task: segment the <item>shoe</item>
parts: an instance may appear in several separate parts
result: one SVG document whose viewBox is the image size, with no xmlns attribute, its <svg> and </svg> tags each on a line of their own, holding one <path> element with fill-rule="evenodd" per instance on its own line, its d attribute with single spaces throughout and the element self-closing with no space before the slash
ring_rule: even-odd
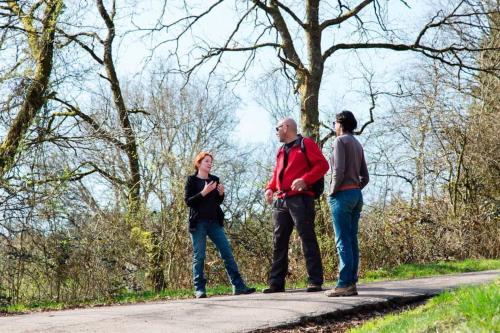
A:
<svg viewBox="0 0 500 333">
<path fill-rule="evenodd" d="M 285 288 L 283 287 L 269 286 L 269 287 L 262 290 L 262 292 L 266 294 L 271 293 L 276 293 L 285 292 Z"/>
<path fill-rule="evenodd" d="M 315 292 L 322 291 L 322 285 L 320 284 L 309 284 L 307 287 L 306 291 L 309 292 Z"/>
<path fill-rule="evenodd" d="M 196 291 L 195 293 L 195 297 L 198 299 L 203 298 L 207 298 L 206 292 L 204 291 Z"/>
<path fill-rule="evenodd" d="M 255 292 L 256 290 L 256 288 L 244 286 L 246 287 L 239 289 L 234 289 L 233 287 L 233 295 L 238 295 L 251 294 Z"/>
<path fill-rule="evenodd" d="M 325 292 L 325 295 L 329 297 L 337 297 L 354 296 L 358 295 L 356 287 L 356 285 L 355 284 L 347 287 L 336 287 L 333 289 L 329 290 Z"/>
</svg>

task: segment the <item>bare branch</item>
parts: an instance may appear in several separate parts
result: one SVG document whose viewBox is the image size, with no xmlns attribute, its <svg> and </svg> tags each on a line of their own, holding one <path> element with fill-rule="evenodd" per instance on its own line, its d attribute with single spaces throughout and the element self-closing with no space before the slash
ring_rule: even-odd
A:
<svg viewBox="0 0 500 333">
<path fill-rule="evenodd" d="M 379 177 L 393 177 L 402 179 L 406 181 L 408 183 L 412 185 L 415 179 L 415 176 L 411 178 L 401 175 L 397 173 L 393 174 L 386 173 L 384 174 L 378 173 L 374 172 L 376 173 L 371 173 L 371 175 Z"/>
<path fill-rule="evenodd" d="M 373 74 L 370 78 L 367 78 L 371 102 L 371 108 L 370 106 L 369 111 L 370 119 L 366 122 L 364 123 L 360 130 L 355 132 L 356 135 L 361 135 L 366 127 L 370 124 L 374 122 L 373 112 L 376 106 L 375 101 L 377 93 L 376 94 L 373 90 L 372 83 Z"/>
<path fill-rule="evenodd" d="M 305 70 L 305 68 L 301 61 L 299 56 L 295 49 L 293 39 L 290 33 L 287 25 L 279 10 L 279 8 L 275 1 L 271 1 L 269 8 L 260 1 L 254 0 L 254 3 L 272 17 L 274 26 L 278 32 L 281 37 L 282 41 L 282 48 L 284 52 L 287 59 L 298 66 L 296 67 Z"/>
<path fill-rule="evenodd" d="M 68 174 L 70 175 L 66 175 L 59 177 L 46 178 L 42 180 L 30 180 L 29 183 L 38 185 L 43 184 L 58 182 L 73 181 L 77 181 L 82 179 L 86 176 L 90 175 L 98 171 L 98 170 L 95 169 L 84 172 L 78 172 L 81 166 L 78 166 L 77 169 L 73 170 Z"/>
<path fill-rule="evenodd" d="M 475 71 L 482 70 L 479 66 L 467 65 L 463 61 L 458 54 L 462 52 L 477 52 L 477 53 L 489 50 L 496 50 L 496 48 L 471 48 L 462 46 L 462 47 L 451 45 L 444 48 L 434 48 L 415 44 L 409 45 L 403 44 L 381 43 L 362 43 L 346 44 L 342 43 L 333 46 L 326 50 L 323 56 L 324 61 L 335 52 L 339 50 L 362 49 L 385 49 L 397 51 L 414 51 L 453 67 L 458 67 L 462 69 L 467 69 Z M 446 59 L 444 58 L 448 54 L 452 54 L 455 61 Z"/>
<path fill-rule="evenodd" d="M 305 29 L 306 28 L 306 24 L 299 18 L 298 17 L 291 9 L 280 2 L 281 1 L 275 0 L 276 4 L 277 2 L 278 7 L 282 9 L 294 19 L 301 27 Z"/>
<path fill-rule="evenodd" d="M 114 34 L 114 24 L 112 19 L 108 13 L 102 1 L 103 0 L 96 0 L 97 7 L 100 14 L 104 21 L 106 26 L 111 34 Z M 114 3 L 113 1 L 112 10 L 113 12 L 114 10 Z M 112 15 L 113 17 L 113 13 L 112 11 Z"/>
<path fill-rule="evenodd" d="M 58 32 L 71 41 L 75 42 L 76 43 L 86 51 L 87 51 L 94 60 L 101 65 L 104 65 L 104 61 L 95 53 L 93 49 L 92 49 L 87 45 L 85 43 L 78 39 L 79 36 L 89 36 L 93 38 L 96 38 L 101 44 L 105 43 L 100 39 L 98 35 L 94 33 L 91 34 L 87 33 L 81 33 L 73 35 L 68 34 L 62 30 L 61 29 L 57 29 Z"/>
<path fill-rule="evenodd" d="M 153 32 L 165 29 L 167 30 L 176 25 L 180 24 L 181 22 L 188 21 L 192 19 L 187 25 L 180 33 L 175 36 L 175 38 L 167 39 L 159 43 L 153 48 L 153 52 L 158 48 L 163 45 L 167 43 L 175 41 L 176 42 L 175 53 L 177 53 L 179 46 L 179 42 L 182 36 L 192 28 L 195 23 L 208 14 L 212 12 L 213 9 L 223 2 L 223 0 L 219 0 L 213 4 L 205 11 L 199 14 L 195 15 L 189 15 L 185 17 L 181 18 L 177 20 L 172 23 L 165 25 L 163 25 L 159 28 L 147 29 L 143 29 L 139 28 L 138 31 L 149 31 Z"/>
<path fill-rule="evenodd" d="M 333 129 L 329 126 L 322 122 L 320 122 L 320 125 L 328 129 L 329 131 L 327 135 L 325 135 L 321 140 L 320 138 L 319 144 L 320 148 L 324 148 L 323 147 L 329 139 L 336 136 L 336 132 L 334 128 Z"/>
<path fill-rule="evenodd" d="M 337 25 L 347 20 L 352 17 L 357 15 L 361 10 L 374 1 L 375 0 L 365 0 L 353 9 L 344 14 L 333 19 L 327 20 L 320 24 L 320 29 L 321 31 L 332 25 Z"/>
<path fill-rule="evenodd" d="M 225 52 L 239 52 L 254 51 L 261 48 L 268 47 L 280 48 L 282 45 L 275 43 L 264 43 L 262 44 L 258 44 L 253 46 L 245 47 L 237 47 L 231 48 L 227 47 L 217 48 L 212 48 L 195 64 L 187 71 L 186 70 L 188 80 L 196 68 L 197 68 L 203 64 L 209 59 L 217 56 L 221 56 Z M 211 72 L 212 73 L 220 62 L 220 57 L 217 62 L 212 69 Z"/>
<path fill-rule="evenodd" d="M 100 137 L 113 144 L 120 148 L 120 149 L 125 150 L 126 148 L 125 144 L 118 140 L 109 133 L 102 128 L 96 121 L 86 114 L 80 111 L 80 109 L 72 105 L 68 102 L 56 97 L 52 97 L 52 99 L 66 106 L 70 111 L 65 113 L 54 113 L 53 116 L 77 116 L 79 117 L 89 124 Z"/>
<path fill-rule="evenodd" d="M 90 165 L 100 174 L 106 178 L 110 181 L 115 184 L 119 184 L 123 186 L 127 186 L 129 185 L 127 181 L 120 179 L 114 176 L 102 169 L 98 167 L 95 163 L 91 162 L 86 162 Z"/>
</svg>

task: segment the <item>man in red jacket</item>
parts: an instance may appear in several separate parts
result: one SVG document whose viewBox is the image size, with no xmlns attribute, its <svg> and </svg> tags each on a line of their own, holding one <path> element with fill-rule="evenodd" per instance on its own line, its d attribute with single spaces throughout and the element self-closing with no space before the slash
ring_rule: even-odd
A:
<svg viewBox="0 0 500 333">
<path fill-rule="evenodd" d="M 276 165 L 273 172 L 272 178 L 267 185 L 265 193 L 265 199 L 270 205 L 273 201 L 274 239 L 273 262 L 268 283 L 269 287 L 262 291 L 266 293 L 285 292 L 285 278 L 288 271 L 288 250 L 290 236 L 295 226 L 301 239 L 308 275 L 308 292 L 321 291 L 323 282 L 323 272 L 319 248 L 314 228 L 315 213 L 314 194 L 310 188 L 315 182 L 325 175 L 330 166 L 316 143 L 311 139 L 297 135 L 297 123 L 292 118 L 285 118 L 279 122 L 276 128 L 276 134 L 283 146 L 278 150 Z M 303 140 L 303 150 L 301 146 L 301 140 Z"/>
</svg>

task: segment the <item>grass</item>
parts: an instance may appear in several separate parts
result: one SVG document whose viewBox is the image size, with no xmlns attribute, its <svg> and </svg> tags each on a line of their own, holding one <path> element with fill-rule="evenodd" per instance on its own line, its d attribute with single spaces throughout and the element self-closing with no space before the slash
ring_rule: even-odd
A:
<svg viewBox="0 0 500 333">
<path fill-rule="evenodd" d="M 429 264 L 408 264 L 389 269 L 382 269 L 366 272 L 360 282 L 362 283 L 386 280 L 397 280 L 428 276 L 442 275 L 445 274 L 500 269 L 500 260 L 496 259 L 470 260 L 472 259 L 458 262 L 441 262 Z M 16 304 L 0 306 L 0 313 L 22 313 L 32 311 L 55 310 L 83 307 L 90 307 L 114 304 L 122 304 L 161 300 L 191 298 L 194 292 L 190 289 L 176 289 L 174 290 L 166 290 L 159 292 L 150 291 L 136 292 L 124 292 L 107 299 L 101 299 L 68 303 L 45 301 L 47 302 L 36 302 L 24 304 Z M 207 295 L 210 296 L 231 294 L 232 290 L 230 286 L 225 285 L 223 286 L 214 286 L 207 288 Z M 286 286 L 289 288 L 304 288 L 308 282 L 300 281 Z M 250 284 L 260 290 L 264 289 L 266 284 Z"/>
<path fill-rule="evenodd" d="M 71 305 L 66 303 L 46 301 L 41 302 L 36 302 L 25 304 L 13 304 L 5 306 L 0 307 L 0 313 L 11 313 L 9 314 L 23 313 L 38 310 L 61 310 L 67 308 L 71 308 Z M 84 303 L 81 303 L 80 306 L 84 306 Z"/>
<path fill-rule="evenodd" d="M 445 262 L 445 261 L 427 264 L 405 264 L 392 268 L 369 271 L 364 274 L 360 282 L 364 283 L 385 280 L 399 280 L 433 276 L 448 274 L 459 273 L 500 269 L 500 259 L 483 259 L 481 260 L 471 259 L 457 262 Z"/>
<path fill-rule="evenodd" d="M 467 287 L 444 293 L 431 299 L 426 305 L 398 314 L 393 314 L 369 321 L 361 326 L 351 329 L 348 333 L 360 333 L 375 332 L 379 333 L 390 332 L 469 332 L 500 332 L 500 279 L 487 285 Z"/>
<path fill-rule="evenodd" d="M 24 304 L 15 304 L 4 306 L 0 306 L 0 313 L 23 313 L 31 311 L 37 311 L 56 310 L 86 307 L 91 307 L 115 304 L 140 303 L 141 302 L 161 300 L 190 298 L 193 297 L 193 291 L 189 289 L 175 289 L 173 290 L 164 290 L 160 292 L 151 291 L 133 292 L 123 292 L 113 297 L 105 299 L 100 299 L 70 303 L 57 302 L 51 301 L 39 302 L 35 302 Z M 215 286 L 207 289 L 207 295 L 220 295 L 231 294 L 232 290 L 230 286 Z"/>
</svg>

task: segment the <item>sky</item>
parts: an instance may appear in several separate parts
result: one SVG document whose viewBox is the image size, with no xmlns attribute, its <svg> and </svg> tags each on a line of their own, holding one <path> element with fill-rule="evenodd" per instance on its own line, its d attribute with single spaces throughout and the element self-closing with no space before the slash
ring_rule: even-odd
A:
<svg viewBox="0 0 500 333">
<path fill-rule="evenodd" d="M 330 124 L 335 114 L 346 108 L 353 111 L 361 125 L 367 120 L 370 101 L 364 93 L 367 87 L 362 77 L 365 68 L 375 73 L 374 85 L 376 90 L 394 91 L 398 76 L 411 66 L 416 59 L 410 52 L 400 53 L 389 51 L 363 51 L 359 52 L 338 52 L 326 62 L 320 95 L 320 120 Z M 119 36 L 114 46 L 114 53 L 116 57 L 117 72 L 124 79 L 146 79 L 148 70 L 159 61 L 165 61 L 175 65 L 175 61 L 167 57 L 173 50 L 174 44 L 164 44 L 152 53 L 150 48 L 175 35 L 176 29 L 157 31 L 152 35 L 141 32 L 122 34 L 131 30 L 134 26 L 151 27 L 160 16 L 161 10 L 158 6 L 163 1 L 147 0 L 139 2 L 120 2 L 120 5 L 129 6 L 118 13 L 123 13 L 117 21 L 117 32 Z M 236 140 L 242 148 L 266 146 L 266 149 L 279 146 L 275 134 L 275 121 L 259 102 L 268 97 L 261 95 L 255 84 L 265 79 L 264 74 L 280 66 L 274 50 L 268 49 L 259 51 L 253 66 L 249 68 L 246 76 L 233 85 L 227 86 L 234 95 L 239 122 L 231 138 Z M 230 32 L 236 18 L 232 7 L 233 1 L 226 1 L 227 6 L 199 21 L 178 46 L 179 59 L 184 63 L 198 60 L 190 57 L 188 53 L 196 47 L 204 46 L 207 41 L 214 45 L 220 45 Z M 421 25 L 430 8 L 425 1 L 407 1 L 412 8 L 406 7 L 403 2 L 394 0 L 389 2 L 388 20 L 392 28 L 399 29 L 398 35 L 409 34 Z M 241 67 L 246 58 L 239 52 L 224 55 L 216 73 L 218 78 L 227 77 Z M 323 39 L 323 49 L 329 46 L 333 39 L 337 42 L 349 40 L 353 28 L 347 25 L 335 30 L 325 32 Z M 207 76 L 212 66 L 203 66 L 193 77 L 202 82 Z M 169 22 L 175 21 L 174 8 L 175 1 L 168 1 L 166 16 Z M 375 112 L 375 118 L 383 114 L 389 107 L 379 98 Z M 102 26 L 101 18 L 94 16 L 82 19 L 84 24 Z M 296 44 L 305 60 L 304 45 Z M 206 8 L 206 3 L 200 0 L 199 12 Z M 325 156 L 329 156 L 330 141 L 325 147 Z M 149 62 L 145 61 L 151 54 L 153 60 Z M 364 134 L 359 140 L 365 141 Z M 89 9 L 93 5 L 89 2 Z"/>
<path fill-rule="evenodd" d="M 363 72 L 360 63 L 366 68 L 375 73 L 375 87 L 384 90 L 393 90 L 396 77 L 416 59 L 408 52 L 400 53 L 389 51 L 362 51 L 356 54 L 352 52 L 339 53 L 327 61 L 320 96 L 320 113 L 323 120 L 329 123 L 335 114 L 344 109 L 352 110 L 360 119 L 360 123 L 368 119 L 369 99 L 361 92 L 366 90 L 366 85 L 361 77 Z M 274 139 L 274 121 L 263 107 L 259 105 L 255 85 L 265 72 L 280 66 L 273 50 L 259 51 L 257 59 L 245 78 L 236 85 L 231 87 L 239 99 L 237 112 L 239 123 L 235 130 L 235 138 L 242 143 L 264 143 Z M 200 20 L 179 46 L 179 51 L 186 54 L 196 46 L 202 45 L 202 41 L 207 41 L 220 45 L 234 25 L 235 18 L 232 0 L 219 9 L 215 13 Z M 391 27 L 401 29 L 401 34 L 407 34 L 421 25 L 430 8 L 427 1 L 407 1 L 409 8 L 401 1 L 390 1 L 387 17 Z M 147 46 L 144 39 L 139 40 L 137 34 L 119 47 L 128 49 L 125 57 L 122 52 L 118 63 L 124 73 L 133 73 L 142 70 L 141 65 L 145 57 L 149 55 Z M 231 53 L 224 56 L 217 74 L 223 76 L 240 67 L 245 58 L 241 53 Z M 344 27 L 340 30 L 324 33 L 324 50 L 329 44 L 332 37 L 338 40 L 348 40 L 350 27 Z M 133 19 L 135 24 L 151 25 L 156 19 L 152 19 L 150 15 L 145 17 L 136 14 Z M 152 12 L 149 8 L 159 5 L 160 1 L 144 1 L 136 11 Z M 156 40 L 148 39 L 149 46 L 172 35 L 176 32 L 171 29 L 170 33 L 158 32 L 155 36 Z M 172 44 L 168 44 L 155 50 L 156 57 L 171 52 Z M 205 76 L 212 67 L 206 65 L 196 74 L 200 77 Z M 175 7 L 174 2 L 169 2 L 170 6 L 166 9 L 174 13 Z M 195 11 L 202 12 L 202 2 L 196 6 L 196 1 L 192 1 L 194 7 L 201 6 Z M 376 112 L 383 112 L 385 105 L 378 105 Z M 176 17 L 173 13 L 170 17 Z"/>
<path fill-rule="evenodd" d="M 353 111 L 361 124 L 368 120 L 369 98 L 362 93 L 366 90 L 366 85 L 362 77 L 365 69 L 373 72 L 375 89 L 379 91 L 395 91 L 399 77 L 412 68 L 417 62 L 415 54 L 404 52 L 363 50 L 359 52 L 338 52 L 327 61 L 322 82 L 319 107 L 321 120 L 329 125 L 335 114 L 346 108 Z M 146 78 L 149 63 L 144 61 L 151 55 L 151 47 L 175 35 L 175 29 L 157 31 L 152 36 L 142 32 L 126 33 L 137 27 L 151 27 L 161 15 L 160 0 L 124 0 L 116 3 L 125 7 L 117 16 L 117 36 L 114 47 L 118 72 L 123 82 L 129 79 Z M 270 97 L 261 95 L 255 84 L 265 79 L 264 74 L 280 66 L 274 50 L 259 51 L 254 64 L 249 69 L 246 76 L 235 85 L 227 86 L 233 94 L 238 107 L 236 111 L 239 121 L 232 136 L 244 150 L 246 146 L 271 148 L 278 146 L 274 130 L 275 122 L 260 102 Z M 217 12 L 199 21 L 187 34 L 178 46 L 181 62 L 197 61 L 188 55 L 195 47 L 206 46 L 206 42 L 212 45 L 221 45 L 234 26 L 236 17 L 233 6 L 235 2 L 242 4 L 246 2 L 227 0 Z M 402 0 L 381 1 L 388 4 L 387 20 L 390 27 L 398 31 L 397 36 L 414 36 L 435 12 L 433 10 L 442 0 L 405 1 L 411 8 L 407 7 Z M 79 19 L 83 29 L 103 25 L 101 18 L 96 15 L 94 2 L 73 0 L 78 5 L 86 7 L 74 13 Z M 230 73 L 240 68 L 245 59 L 242 54 L 232 53 L 224 56 L 217 72 L 218 77 L 228 77 Z M 323 39 L 323 50 L 333 42 L 349 41 L 352 31 L 350 25 L 343 25 L 342 28 L 325 32 Z M 172 53 L 174 45 L 170 43 L 156 49 L 152 58 L 158 61 L 170 61 L 167 56 Z M 165 15 L 168 22 L 173 22 L 181 13 L 180 9 L 174 5 L 183 1 L 168 0 Z M 384 115 L 390 107 L 385 99 L 379 98 L 375 111 L 375 121 Z M 194 77 L 198 80 L 205 80 L 212 67 L 203 65 Z M 188 4 L 198 5 L 197 12 L 203 11 L 207 4 L 215 1 L 190 0 Z M 105 85 L 104 80 L 97 79 L 90 83 L 92 89 L 101 84 Z M 364 143 L 370 133 L 371 127 L 359 139 Z M 326 146 L 325 155 L 329 156 L 330 141 Z M 304 55 L 303 45 L 297 44 L 299 51 Z M 67 65 L 82 66 L 87 65 L 75 62 Z M 321 4 L 329 3 L 336 5 L 335 0 L 325 1 Z M 91 14 L 83 15 L 86 9 Z M 369 151 L 371 147 L 367 145 L 365 151 Z M 352 4 L 361 1 L 352 0 Z M 238 36 L 243 40 L 247 36 Z M 104 28 L 100 33 L 105 34 Z"/>
</svg>

